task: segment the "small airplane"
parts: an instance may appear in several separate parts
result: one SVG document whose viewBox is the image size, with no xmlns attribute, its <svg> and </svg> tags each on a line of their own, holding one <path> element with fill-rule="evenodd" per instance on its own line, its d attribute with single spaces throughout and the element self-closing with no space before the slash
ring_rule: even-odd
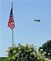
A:
<svg viewBox="0 0 51 61">
<path fill-rule="evenodd" d="M 39 22 L 41 21 L 37 19 L 36 19 L 33 20 Z"/>
</svg>

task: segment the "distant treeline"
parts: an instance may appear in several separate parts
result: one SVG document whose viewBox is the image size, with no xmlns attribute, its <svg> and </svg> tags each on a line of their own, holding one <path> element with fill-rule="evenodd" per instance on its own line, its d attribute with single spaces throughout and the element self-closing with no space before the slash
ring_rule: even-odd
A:
<svg viewBox="0 0 51 61">
<path fill-rule="evenodd" d="M 0 57 L 0 61 L 7 61 L 7 57 Z"/>
</svg>

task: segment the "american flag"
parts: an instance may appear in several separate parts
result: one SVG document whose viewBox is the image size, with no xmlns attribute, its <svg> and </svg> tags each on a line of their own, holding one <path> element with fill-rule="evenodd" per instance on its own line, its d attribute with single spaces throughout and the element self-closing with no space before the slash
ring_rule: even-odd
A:
<svg viewBox="0 0 51 61">
<path fill-rule="evenodd" d="M 8 23 L 8 27 L 9 27 L 13 30 L 15 26 L 14 22 L 13 13 L 13 5 L 11 8 L 10 15 Z"/>
</svg>

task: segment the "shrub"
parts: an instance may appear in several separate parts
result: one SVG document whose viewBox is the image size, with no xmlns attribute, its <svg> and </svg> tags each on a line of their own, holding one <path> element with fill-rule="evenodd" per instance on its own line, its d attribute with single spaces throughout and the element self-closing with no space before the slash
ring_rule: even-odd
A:
<svg viewBox="0 0 51 61">
<path fill-rule="evenodd" d="M 37 57 L 37 53 L 35 49 L 35 47 L 34 49 L 32 45 L 28 45 L 28 44 L 25 46 L 19 44 L 17 47 L 10 47 L 8 53 L 8 61 L 39 61 Z"/>
</svg>

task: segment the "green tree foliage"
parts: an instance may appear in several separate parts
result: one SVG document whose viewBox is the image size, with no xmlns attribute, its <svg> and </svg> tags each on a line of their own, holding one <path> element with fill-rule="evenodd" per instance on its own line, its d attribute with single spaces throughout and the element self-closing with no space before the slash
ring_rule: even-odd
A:
<svg viewBox="0 0 51 61">
<path fill-rule="evenodd" d="M 32 45 L 28 45 L 28 44 L 25 46 L 23 46 L 19 44 L 17 47 L 13 47 L 9 48 L 8 55 L 8 61 L 39 61 L 39 58 L 37 58 L 38 56 L 36 51 L 35 48 L 34 49 Z"/>
<path fill-rule="evenodd" d="M 50 58 L 51 60 L 51 40 L 48 41 L 42 45 L 39 49 L 39 52 L 40 50 L 42 54 L 43 52 L 46 58 Z"/>
</svg>

